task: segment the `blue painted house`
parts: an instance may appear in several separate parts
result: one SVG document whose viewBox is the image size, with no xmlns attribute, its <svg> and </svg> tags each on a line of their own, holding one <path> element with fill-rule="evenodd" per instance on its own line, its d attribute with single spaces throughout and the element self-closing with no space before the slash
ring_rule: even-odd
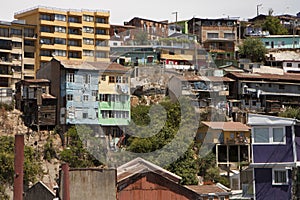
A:
<svg viewBox="0 0 300 200">
<path fill-rule="evenodd" d="M 261 40 L 264 44 L 267 49 L 291 49 L 300 48 L 300 36 L 298 35 L 268 35 L 270 36 L 265 36 L 260 38 Z"/>
<path fill-rule="evenodd" d="M 73 61 L 67 60 L 61 61 L 54 58 L 44 66 L 37 71 L 37 77 L 42 77 L 46 78 L 51 81 L 51 93 L 58 97 L 57 116 L 57 125 L 71 125 L 78 124 L 95 125 L 99 124 L 98 121 L 98 110 L 99 102 L 97 97 L 98 95 L 98 86 L 99 70 L 94 66 L 86 62 L 80 61 Z"/>
<path fill-rule="evenodd" d="M 248 114 L 248 125 L 251 126 L 252 138 L 252 162 L 250 165 L 253 169 L 253 180 L 254 196 L 256 200 L 262 199 L 267 200 L 281 199 L 285 200 L 290 199 L 298 193 L 297 179 L 292 174 L 297 171 L 297 165 L 300 160 L 300 137 L 299 121 L 295 119 L 286 118 L 263 115 L 255 114 Z"/>
</svg>

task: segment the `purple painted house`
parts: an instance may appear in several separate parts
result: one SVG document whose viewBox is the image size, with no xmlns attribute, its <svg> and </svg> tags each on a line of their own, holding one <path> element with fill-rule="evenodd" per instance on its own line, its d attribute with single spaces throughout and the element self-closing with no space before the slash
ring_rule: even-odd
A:
<svg viewBox="0 0 300 200">
<path fill-rule="evenodd" d="M 295 119 L 278 117 L 255 114 L 248 114 L 248 124 L 251 128 L 252 138 L 252 143 L 251 147 L 252 153 L 252 162 L 249 166 L 253 168 L 253 181 L 254 199 L 259 200 L 269 200 L 280 199 L 285 200 L 292 199 L 292 197 L 299 196 L 299 193 L 297 177 L 300 158 L 300 121 Z"/>
</svg>

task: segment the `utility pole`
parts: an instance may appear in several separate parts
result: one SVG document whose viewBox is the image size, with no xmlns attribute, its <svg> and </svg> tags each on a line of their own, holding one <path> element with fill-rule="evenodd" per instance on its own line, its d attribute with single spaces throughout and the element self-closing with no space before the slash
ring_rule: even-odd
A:
<svg viewBox="0 0 300 200">
<path fill-rule="evenodd" d="M 175 32 L 177 32 L 177 18 L 178 12 L 176 11 L 177 12 L 172 12 L 172 14 L 175 14 Z"/>
<path fill-rule="evenodd" d="M 257 17 L 259 14 L 259 7 L 263 6 L 261 5 L 263 4 L 259 4 L 255 7 L 257 7 Z"/>
</svg>

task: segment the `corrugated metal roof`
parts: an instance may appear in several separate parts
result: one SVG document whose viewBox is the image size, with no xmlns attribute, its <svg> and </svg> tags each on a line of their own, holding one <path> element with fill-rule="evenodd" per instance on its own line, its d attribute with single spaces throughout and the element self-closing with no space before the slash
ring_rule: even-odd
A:
<svg viewBox="0 0 300 200">
<path fill-rule="evenodd" d="M 226 131 L 248 131 L 251 129 L 248 126 L 240 122 L 212 122 L 204 121 L 201 123 L 207 126 L 212 129 L 216 129 Z"/>
<path fill-rule="evenodd" d="M 230 72 L 232 73 L 228 73 L 238 78 L 251 79 L 263 79 L 276 80 L 295 81 L 300 81 L 300 74 L 289 73 L 285 73 L 281 75 L 279 74 L 272 74 L 254 73 L 244 73 Z"/>
</svg>

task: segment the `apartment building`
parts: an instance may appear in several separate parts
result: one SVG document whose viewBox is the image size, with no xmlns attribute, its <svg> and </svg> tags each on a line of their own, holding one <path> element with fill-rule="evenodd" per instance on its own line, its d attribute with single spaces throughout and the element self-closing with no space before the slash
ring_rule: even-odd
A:
<svg viewBox="0 0 300 200">
<path fill-rule="evenodd" d="M 4 89 L 6 88 L 8 89 L 4 91 L 15 90 L 15 83 L 21 80 L 26 79 L 33 79 L 35 76 L 34 72 L 35 66 L 35 45 L 36 39 L 34 36 L 35 26 L 26 24 L 24 20 L 16 20 L 11 22 L 0 21 L 0 88 Z"/>
<path fill-rule="evenodd" d="M 39 6 L 26 10 L 15 13 L 14 18 L 22 20 L 26 20 L 26 23 L 36 25 L 36 36 L 38 42 L 36 46 L 37 54 L 35 71 L 48 62 L 55 56 L 59 60 L 90 61 L 109 61 L 109 51 L 108 40 L 110 39 L 109 32 L 110 27 L 109 20 L 110 15 L 109 11 L 99 10 L 76 10 L 72 9 L 68 10 L 56 8 L 42 7 Z"/>
</svg>

